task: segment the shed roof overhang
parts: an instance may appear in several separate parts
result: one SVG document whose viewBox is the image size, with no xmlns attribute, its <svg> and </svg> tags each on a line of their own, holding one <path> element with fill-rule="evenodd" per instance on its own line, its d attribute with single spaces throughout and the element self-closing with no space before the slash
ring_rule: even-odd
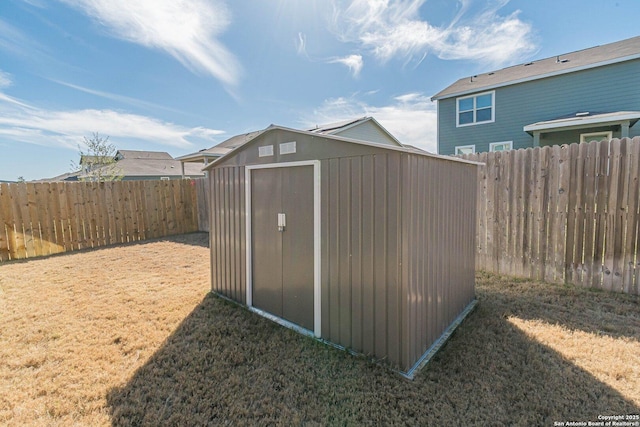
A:
<svg viewBox="0 0 640 427">
<path fill-rule="evenodd" d="M 535 133 L 544 133 L 591 128 L 606 126 L 625 125 L 629 127 L 633 126 L 640 118 L 640 111 L 619 111 L 615 112 L 589 115 L 587 113 L 584 115 L 578 115 L 566 118 L 538 122 L 524 126 L 523 130 L 532 135 Z"/>
<path fill-rule="evenodd" d="M 216 159 L 201 169 L 204 171 L 211 169 L 228 157 L 232 156 L 239 151 L 245 149 L 247 145 L 261 136 L 267 133 L 277 131 L 284 131 L 296 134 L 312 136 L 331 140 L 347 142 L 357 145 L 376 147 L 391 151 L 399 151 L 429 157 L 438 158 L 449 161 L 465 163 L 477 165 L 484 165 L 484 163 L 473 161 L 451 156 L 434 154 L 422 150 L 418 150 L 412 147 L 398 146 L 354 139 L 328 134 L 318 134 L 311 132 L 298 130 L 276 125 L 270 125 L 269 127 L 255 134 L 240 145 L 236 146 L 228 153 L 223 156 Z"/>
</svg>

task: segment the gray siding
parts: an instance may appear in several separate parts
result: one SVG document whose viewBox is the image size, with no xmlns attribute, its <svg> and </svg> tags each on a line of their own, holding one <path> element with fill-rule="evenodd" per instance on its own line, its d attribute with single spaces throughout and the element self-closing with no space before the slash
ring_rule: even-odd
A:
<svg viewBox="0 0 640 427">
<path fill-rule="evenodd" d="M 360 125 L 352 127 L 337 133 L 335 135 L 343 137 L 385 144 L 389 144 L 394 146 L 398 146 L 397 142 L 391 138 L 376 125 L 371 120 Z"/>
<path fill-rule="evenodd" d="M 523 131 L 523 126 L 537 122 L 549 120 L 580 111 L 601 112 L 624 111 L 640 111 L 640 60 L 630 61 L 504 87 L 495 89 L 495 122 L 456 128 L 456 97 L 438 101 L 438 150 L 440 154 L 454 154 L 455 146 L 475 144 L 477 152 L 488 151 L 490 142 L 513 141 L 513 149 L 532 147 L 533 137 Z M 571 132 L 542 139 L 541 145 L 576 142 L 580 132 Z M 640 123 L 630 128 L 630 137 L 640 136 Z M 614 133 L 613 137 L 619 137 L 619 131 Z"/>
</svg>

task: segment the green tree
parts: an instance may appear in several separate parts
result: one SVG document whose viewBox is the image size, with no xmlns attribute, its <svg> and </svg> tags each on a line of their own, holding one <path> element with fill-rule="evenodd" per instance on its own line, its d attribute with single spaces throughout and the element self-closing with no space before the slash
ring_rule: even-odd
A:
<svg viewBox="0 0 640 427">
<path fill-rule="evenodd" d="M 109 137 L 101 137 L 97 131 L 91 139 L 84 137 L 85 150 L 79 145 L 80 162 L 77 164 L 72 161 L 71 164 L 73 172 L 79 171 L 79 180 L 84 181 L 95 181 L 99 182 L 112 181 L 120 181 L 123 177 L 120 170 L 117 165 L 116 155 L 117 151 L 116 147 L 108 142 Z"/>
<path fill-rule="evenodd" d="M 24 177 L 23 176 L 19 176 L 18 175 L 16 183 L 17 182 L 18 183 L 25 183 L 26 181 Z"/>
</svg>

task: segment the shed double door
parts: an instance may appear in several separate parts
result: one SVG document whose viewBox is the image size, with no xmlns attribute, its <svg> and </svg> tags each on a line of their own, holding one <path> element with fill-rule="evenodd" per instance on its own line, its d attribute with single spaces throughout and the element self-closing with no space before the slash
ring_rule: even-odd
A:
<svg viewBox="0 0 640 427">
<path fill-rule="evenodd" d="M 252 302 L 253 306 L 310 330 L 314 329 L 314 216 L 313 166 L 294 166 L 251 170 L 251 181 Z"/>
</svg>

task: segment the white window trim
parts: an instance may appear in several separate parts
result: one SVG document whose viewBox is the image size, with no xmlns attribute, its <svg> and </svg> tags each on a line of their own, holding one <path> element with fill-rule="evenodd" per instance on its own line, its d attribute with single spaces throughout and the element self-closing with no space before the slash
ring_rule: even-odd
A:
<svg viewBox="0 0 640 427">
<path fill-rule="evenodd" d="M 462 155 L 465 153 L 458 153 L 458 149 L 466 149 L 470 148 L 472 149 L 472 153 L 474 154 L 476 153 L 475 146 L 473 143 L 472 145 L 470 145 L 456 146 L 454 149 L 454 154 L 457 155 Z"/>
<path fill-rule="evenodd" d="M 315 160 L 298 161 L 245 166 L 245 202 L 246 266 L 246 304 L 250 309 L 283 325 L 308 335 L 313 334 L 316 338 L 321 338 L 321 311 L 322 307 L 321 298 L 321 204 L 320 185 L 321 181 L 320 168 L 320 161 Z M 314 330 L 306 333 L 306 329 L 280 318 L 253 307 L 253 299 L 251 234 L 252 230 L 251 217 L 251 171 L 258 169 L 265 169 L 291 167 L 297 166 L 313 166 L 314 182 L 313 181 L 314 217 Z"/>
<path fill-rule="evenodd" d="M 589 137 L 594 137 L 592 136 L 607 134 L 607 138 L 605 139 L 609 140 L 613 139 L 613 132 L 611 131 L 602 131 L 598 132 L 584 133 L 580 134 L 580 142 L 589 142 L 594 139 L 589 139 Z"/>
<path fill-rule="evenodd" d="M 456 108 L 456 127 L 462 127 L 471 126 L 495 122 L 495 111 L 496 103 L 495 91 L 490 91 L 484 92 L 462 97 L 455 98 Z M 464 124 L 459 124 L 459 113 L 460 115 L 459 106 L 459 101 L 470 98 L 474 98 L 491 93 L 492 97 L 492 103 L 491 120 L 484 121 L 480 122 L 475 122 Z M 474 101 L 474 120 L 476 112 L 475 101 Z"/>
<path fill-rule="evenodd" d="M 493 142 L 489 144 L 489 150 L 490 152 L 494 152 L 494 147 L 499 145 L 508 144 L 509 146 L 508 150 L 512 150 L 513 148 L 513 141 L 503 141 L 499 142 Z"/>
</svg>

